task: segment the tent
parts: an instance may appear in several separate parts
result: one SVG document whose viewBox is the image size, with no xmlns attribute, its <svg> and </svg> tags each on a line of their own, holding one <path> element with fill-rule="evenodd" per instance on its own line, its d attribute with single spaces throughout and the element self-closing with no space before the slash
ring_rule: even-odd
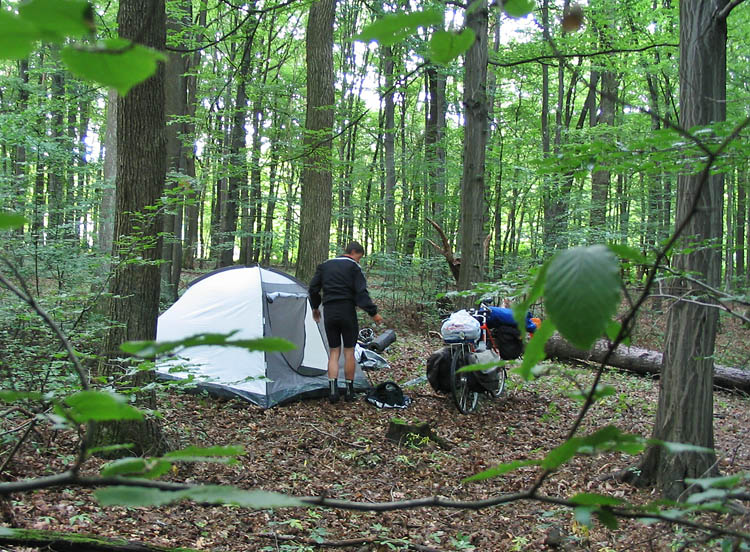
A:
<svg viewBox="0 0 750 552">
<path fill-rule="evenodd" d="M 221 395 L 242 397 L 264 408 L 301 398 L 326 396 L 328 389 L 327 365 L 328 347 L 322 325 L 313 320 L 306 286 L 292 276 L 271 268 L 236 266 L 213 271 L 194 280 L 176 302 L 158 318 L 157 341 L 173 341 L 204 333 L 234 333 L 230 339 L 249 339 L 272 336 L 285 338 L 298 346 L 287 353 L 254 351 L 236 347 L 216 346 L 193 346 L 179 351 L 178 356 L 160 361 L 156 366 L 157 375 L 164 379 L 186 379 L 194 375 L 199 387 Z M 355 390 L 366 392 L 371 386 L 358 363 L 355 378 Z M 343 385 L 344 375 L 341 367 L 338 381 Z"/>
</svg>

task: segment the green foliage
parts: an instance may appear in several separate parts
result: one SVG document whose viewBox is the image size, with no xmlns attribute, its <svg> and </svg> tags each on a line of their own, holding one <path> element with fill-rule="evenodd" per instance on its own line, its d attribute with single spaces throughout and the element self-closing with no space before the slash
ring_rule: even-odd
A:
<svg viewBox="0 0 750 552">
<path fill-rule="evenodd" d="M 200 346 L 227 346 L 244 348 L 250 351 L 283 352 L 294 350 L 296 346 L 288 340 L 282 338 L 270 337 L 251 339 L 240 339 L 234 340 L 230 339 L 238 330 L 225 334 L 201 333 L 176 341 L 157 342 L 152 340 L 124 342 L 120 347 L 124 352 L 146 358 L 153 358 L 169 353 L 178 351 L 184 348 Z"/>
<path fill-rule="evenodd" d="M 93 49 L 87 49 L 66 47 L 61 54 L 62 58 L 69 70 L 76 75 L 84 79 L 98 82 L 106 86 L 114 87 L 123 97 L 134 86 L 150 77 L 156 70 L 158 61 L 166 62 L 167 56 L 154 50 L 121 38 L 107 39 Z"/>
<path fill-rule="evenodd" d="M 563 336 L 574 345 L 586 351 L 604 332 L 619 303 L 621 285 L 617 260 L 605 246 L 591 246 L 574 248 L 557 254 L 550 264 L 547 272 L 545 286 L 545 305 L 548 315 Z"/>
<path fill-rule="evenodd" d="M 446 31 L 436 31 L 433 35 L 429 43 L 429 56 L 431 61 L 439 64 L 446 65 L 468 50 L 474 42 L 476 38 L 474 31 L 467 28 L 458 33 Z"/>
<path fill-rule="evenodd" d="M 153 488 L 129 486 L 115 486 L 99 489 L 94 493 L 98 501 L 104 506 L 161 506 L 187 499 L 202 503 L 234 505 L 256 509 L 263 509 L 305 506 L 303 502 L 295 498 L 277 493 L 262 491 L 247 491 L 233 487 L 223 486 L 207 485 L 192 487 L 187 489 L 172 491 L 167 491 Z"/>
<path fill-rule="evenodd" d="M 535 5 L 534 0 L 505 0 L 502 4 L 504 12 L 512 17 L 518 18 L 526 16 L 534 9 Z"/>
<path fill-rule="evenodd" d="M 7 11 L 0 11 L 0 59 L 20 59 L 29 55 L 39 41 L 63 43 L 69 38 L 82 38 L 94 30 L 92 7 L 87 0 L 31 0 L 20 5 L 17 15 Z M 116 89 L 122 96 L 136 84 L 145 80 L 155 72 L 158 61 L 166 61 L 166 56 L 159 52 L 124 39 L 109 39 L 95 46 L 66 45 L 62 51 L 63 62 L 70 71 L 82 77 Z"/>
<path fill-rule="evenodd" d="M 442 24 L 443 20 L 442 10 L 436 9 L 418 12 L 385 15 L 369 25 L 358 35 L 354 38 L 363 42 L 376 41 L 385 46 L 389 46 L 402 41 L 419 28 Z"/>
<path fill-rule="evenodd" d="M 0 213 L 0 230 L 5 230 L 20 227 L 24 225 L 28 221 L 22 216 L 17 214 L 9 213 Z M 0 14 L 4 13 L 0 11 Z"/>
<path fill-rule="evenodd" d="M 65 409 L 58 406 L 57 412 L 77 423 L 85 423 L 90 421 L 137 420 L 143 419 L 143 414 L 136 408 L 128 404 L 124 396 L 113 393 L 98 391 L 81 391 L 66 398 L 64 402 L 69 408 Z"/>
</svg>

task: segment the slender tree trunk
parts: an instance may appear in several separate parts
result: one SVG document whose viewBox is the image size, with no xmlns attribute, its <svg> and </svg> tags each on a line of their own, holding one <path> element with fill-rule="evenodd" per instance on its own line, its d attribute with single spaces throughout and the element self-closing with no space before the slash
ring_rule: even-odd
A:
<svg viewBox="0 0 750 552">
<path fill-rule="evenodd" d="M 335 10 L 335 0 L 316 0 L 310 8 L 306 40 L 307 78 L 307 105 L 304 141 L 306 155 L 302 183 L 302 201 L 300 219 L 300 233 L 296 274 L 297 278 L 305 282 L 311 279 L 318 264 L 327 259 L 329 254 L 331 218 L 332 170 L 332 132 L 334 120 L 334 109 L 333 34 Z"/>
<path fill-rule="evenodd" d="M 245 37 L 245 42 L 239 69 L 237 73 L 236 82 L 237 86 L 230 132 L 230 164 L 229 175 L 227 179 L 226 198 L 222 215 L 221 234 L 223 241 L 219 258 L 219 266 L 224 267 L 232 265 L 234 261 L 234 251 L 240 203 L 240 189 L 247 186 L 248 176 L 246 138 L 247 134 L 246 127 L 247 102 L 246 83 L 249 73 L 252 60 L 251 52 L 252 48 L 252 33 L 248 32 Z"/>
<path fill-rule="evenodd" d="M 395 112 L 394 67 L 393 52 L 390 46 L 383 47 L 385 82 L 384 111 L 384 130 L 385 194 L 384 198 L 385 210 L 385 218 L 391 223 L 386 226 L 386 252 L 391 253 L 396 251 L 397 227 L 395 220 L 395 198 L 396 180 L 395 157 Z"/>
<path fill-rule="evenodd" d="M 747 175 L 744 163 L 737 171 L 737 221 L 735 227 L 735 258 L 736 272 L 738 279 L 738 284 L 744 280 L 746 276 L 745 271 L 745 248 L 744 244 L 747 218 L 747 196 L 746 192 L 747 188 Z"/>
<path fill-rule="evenodd" d="M 589 226 L 592 243 L 608 240 L 606 218 L 606 210 L 609 192 L 611 175 L 610 171 L 603 167 L 592 174 L 591 206 Z M 596 124 L 614 127 L 615 109 L 615 101 L 617 90 L 617 78 L 613 71 L 604 71 L 601 76 L 601 93 L 599 111 Z M 605 136 L 600 138 L 609 141 Z"/>
<path fill-rule="evenodd" d="M 110 254 L 112 250 L 114 231 L 114 216 L 116 197 L 115 185 L 117 173 L 117 112 L 118 96 L 116 90 L 110 89 L 108 93 L 105 135 L 104 139 L 105 153 L 103 170 L 104 174 L 104 180 L 101 195 L 99 222 L 98 243 L 100 251 Z"/>
</svg>

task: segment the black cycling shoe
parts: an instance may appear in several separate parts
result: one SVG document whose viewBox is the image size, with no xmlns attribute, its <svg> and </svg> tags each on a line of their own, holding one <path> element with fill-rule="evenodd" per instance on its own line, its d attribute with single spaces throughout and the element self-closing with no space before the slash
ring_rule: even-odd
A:
<svg viewBox="0 0 750 552">
<path fill-rule="evenodd" d="M 329 403 L 333 404 L 337 403 L 340 399 L 339 391 L 338 389 L 337 380 L 329 380 Z"/>
</svg>

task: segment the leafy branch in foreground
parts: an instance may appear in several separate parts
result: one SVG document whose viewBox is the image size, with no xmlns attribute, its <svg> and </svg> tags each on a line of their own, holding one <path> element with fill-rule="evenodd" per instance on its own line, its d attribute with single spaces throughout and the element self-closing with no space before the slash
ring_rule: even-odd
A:
<svg viewBox="0 0 750 552">
<path fill-rule="evenodd" d="M 94 45 L 66 44 L 67 39 L 83 39 L 94 32 L 93 9 L 87 0 L 31 0 L 20 5 L 17 14 L 0 9 L 0 59 L 21 59 L 29 55 L 40 41 L 62 44 L 61 57 L 66 68 L 78 76 L 114 88 L 122 95 L 126 95 L 132 87 L 153 75 L 159 62 L 167 59 L 163 53 L 121 38 L 107 39 Z"/>
</svg>

